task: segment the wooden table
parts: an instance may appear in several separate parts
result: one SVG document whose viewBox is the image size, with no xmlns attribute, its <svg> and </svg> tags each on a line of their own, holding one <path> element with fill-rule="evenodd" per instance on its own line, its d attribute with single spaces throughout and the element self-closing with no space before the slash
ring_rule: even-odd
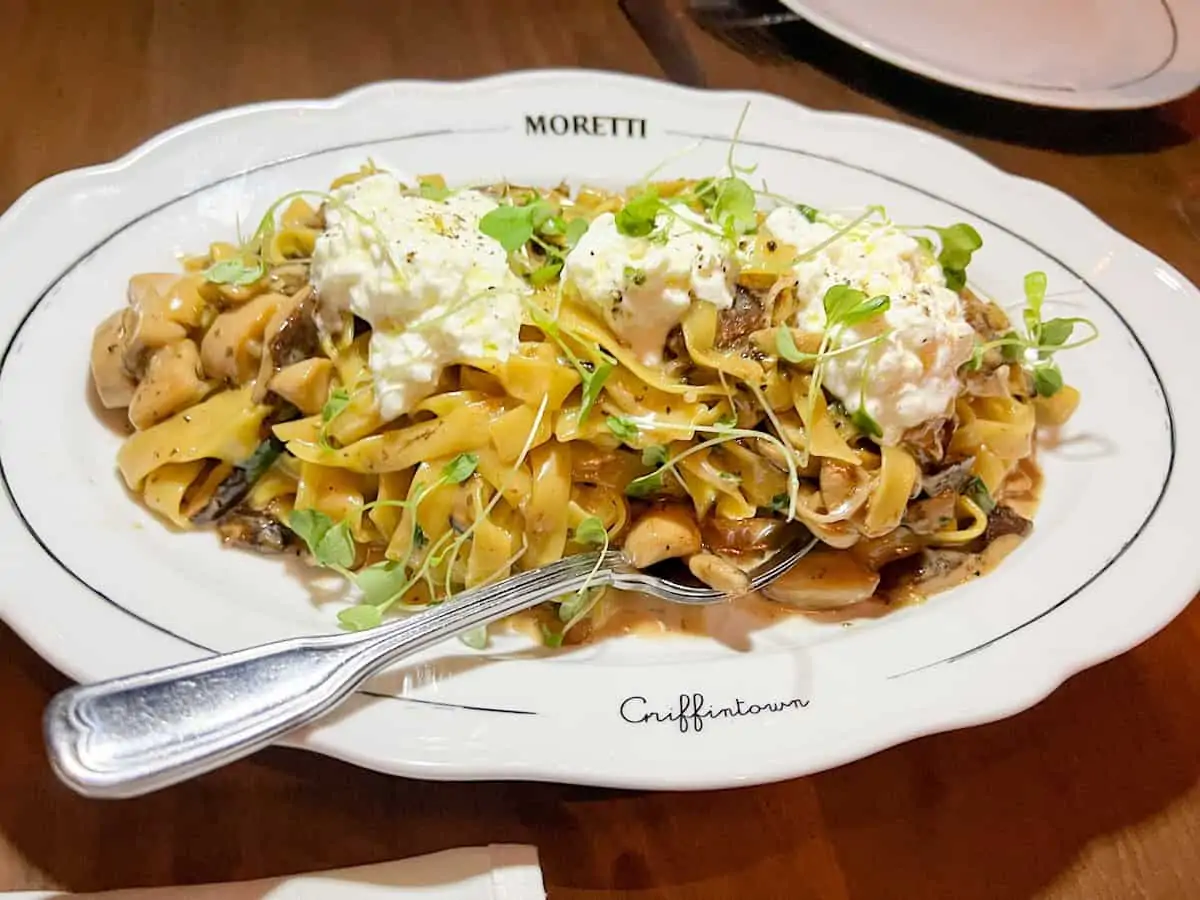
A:
<svg viewBox="0 0 1200 900">
<path fill-rule="evenodd" d="M 1004 722 L 916 741 L 837 770 L 790 783 L 707 794 L 630 793 L 524 784 L 429 784 L 396 780 L 298 752 L 271 751 L 190 784 L 130 802 L 88 802 L 59 786 L 44 761 L 40 728 L 42 706 L 66 682 L 7 631 L 0 628 L 0 889 L 51 886 L 80 890 L 240 879 L 377 861 L 462 845 L 501 841 L 537 843 L 551 897 L 792 898 L 1179 898 L 1200 896 L 1200 606 L 1196 604 L 1146 645 L 1074 678 L 1038 707 Z M 112 159 L 167 126 L 220 107 L 265 99 L 329 95 L 368 81 L 397 77 L 462 78 L 527 67 L 579 66 L 664 75 L 614 3 L 607 0 L 448 0 L 333 3 L 169 0 L 0 0 L 0 210 L 38 180 L 61 170 Z M 687 23 L 686 34 L 709 86 L 765 89 L 816 107 L 852 110 L 914 123 L 952 138 L 1004 168 L 1054 184 L 1200 282 L 1200 241 L 1175 206 L 1187 180 L 1200 172 L 1200 95 L 1154 112 L 1079 114 L 1025 109 L 966 95 L 906 75 L 801 27 L 786 34 L 796 61 L 752 61 Z"/>
</svg>

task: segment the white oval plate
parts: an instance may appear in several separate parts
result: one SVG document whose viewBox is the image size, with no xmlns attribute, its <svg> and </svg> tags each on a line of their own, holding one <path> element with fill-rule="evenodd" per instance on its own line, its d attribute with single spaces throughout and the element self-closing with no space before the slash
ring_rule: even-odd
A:
<svg viewBox="0 0 1200 900">
<path fill-rule="evenodd" d="M 1168 623 L 1200 586 L 1200 564 L 1189 529 L 1200 490 L 1200 468 L 1175 463 L 1200 453 L 1200 402 L 1195 391 L 1193 335 L 1200 333 L 1200 295 L 1179 273 L 1093 217 L 1080 204 L 1044 186 L 1007 175 L 950 143 L 902 126 L 857 116 L 817 113 L 767 95 L 701 92 L 621 75 L 545 70 L 457 84 L 406 82 L 373 85 L 328 101 L 271 103 L 224 112 L 178 127 L 113 164 L 54 177 L 31 190 L 0 219 L 0 268 L 7 280 L 0 322 L 0 468 L 7 499 L 0 507 L 0 613 L 45 658 L 76 679 L 93 680 L 278 638 L 330 629 L 334 619 L 280 561 L 226 550 L 208 533 L 172 534 L 125 493 L 113 466 L 119 440 L 88 408 L 88 351 L 92 329 L 122 298 L 130 274 L 175 265 L 175 254 L 225 237 L 287 190 L 318 187 L 370 157 L 404 171 L 441 171 L 453 182 L 507 177 L 520 182 L 625 184 L 708 135 L 669 171 L 702 175 L 718 170 L 739 112 L 751 102 L 739 153 L 774 189 L 821 208 L 885 204 L 898 222 L 973 223 L 985 239 L 971 274 L 992 296 L 1018 298 L 1024 272 L 1046 270 L 1057 308 L 1095 319 L 1103 339 L 1062 361 L 1085 400 L 1058 449 L 1044 454 L 1047 485 L 1035 532 L 993 575 L 912 609 L 846 628 L 790 619 L 756 631 L 735 617 L 720 622 L 720 639 L 629 637 L 554 656 L 511 637 L 484 654 L 450 642 L 384 676 L 326 721 L 289 742 L 386 772 L 440 779 L 522 778 L 632 787 L 705 788 L 786 778 L 838 764 L 921 734 L 996 719 L 1030 706 L 1074 672 L 1125 650 Z"/>
<path fill-rule="evenodd" d="M 787 6 L 818 27 L 865 52 L 923 76 L 972 91 L 1034 105 L 1080 109 L 1127 109 L 1161 104 L 1194 91 L 1200 84 L 1200 0 L 1105 0 L 1100 4 L 1066 0 L 1007 0 L 1003 3 L 950 0 L 850 0 L 781 0 Z"/>
</svg>

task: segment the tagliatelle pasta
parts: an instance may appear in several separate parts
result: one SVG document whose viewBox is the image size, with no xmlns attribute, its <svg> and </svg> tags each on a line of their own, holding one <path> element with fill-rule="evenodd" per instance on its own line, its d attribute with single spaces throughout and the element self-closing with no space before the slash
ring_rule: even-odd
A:
<svg viewBox="0 0 1200 900">
<path fill-rule="evenodd" d="M 180 529 L 214 525 L 227 542 L 270 552 L 299 551 L 350 579 L 357 604 L 340 615 L 347 628 L 370 627 L 387 613 L 422 609 L 461 591 L 598 546 L 622 547 L 641 566 L 679 557 L 716 584 L 720 565 L 747 568 L 775 550 L 788 520 L 805 524 L 823 543 L 766 594 L 798 610 L 910 601 L 981 573 L 1028 531 L 1037 496 L 1036 430 L 1064 424 L 1080 401 L 1052 360 L 1086 321 L 1042 317 L 1045 276 L 1027 275 L 1022 329 L 966 286 L 966 266 L 982 241 L 968 225 L 914 231 L 896 227 L 878 210 L 841 217 L 754 191 L 733 164 L 722 177 L 638 185 L 623 194 L 495 185 L 451 191 L 440 178 L 402 179 L 370 166 L 335 180 L 329 192 L 298 192 L 277 202 L 243 244 L 216 243 L 177 272 L 133 275 L 126 308 L 97 327 L 92 356 L 93 382 L 104 406 L 128 409 L 131 432 L 116 458 L 123 480 L 156 514 Z M 547 642 L 586 640 L 604 609 L 603 591 L 588 589 L 549 605 L 541 617 Z"/>
</svg>

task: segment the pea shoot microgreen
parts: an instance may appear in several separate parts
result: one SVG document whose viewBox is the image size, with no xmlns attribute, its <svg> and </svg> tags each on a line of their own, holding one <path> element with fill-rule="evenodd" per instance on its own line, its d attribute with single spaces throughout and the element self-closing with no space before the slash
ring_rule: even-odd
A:
<svg viewBox="0 0 1200 900">
<path fill-rule="evenodd" d="M 666 208 L 666 204 L 661 199 L 656 188 L 648 187 L 629 198 L 614 217 L 616 229 L 622 234 L 631 237 L 647 237 L 655 229 L 658 214 Z"/>
<path fill-rule="evenodd" d="M 547 646 L 557 647 L 561 645 L 567 633 L 589 614 L 603 593 L 603 587 L 592 588 L 591 583 L 603 560 L 610 541 L 608 532 L 600 518 L 591 514 L 580 521 L 571 536 L 577 543 L 587 546 L 599 546 L 601 551 L 595 566 L 582 587 L 577 591 L 561 600 L 558 610 L 558 616 L 563 625 L 558 632 L 543 626 L 543 638 Z"/>
<path fill-rule="evenodd" d="M 332 390 L 321 410 L 321 424 L 318 434 L 318 442 L 324 449 L 335 449 L 329 439 L 329 429 L 336 418 L 342 414 L 349 405 L 352 399 L 350 393 L 344 388 L 340 387 Z"/>
<path fill-rule="evenodd" d="M 326 514 L 316 509 L 301 509 L 292 511 L 289 517 L 289 526 L 306 544 L 314 560 L 320 565 L 352 578 L 349 567 L 353 565 L 356 553 L 348 520 L 336 523 Z"/>
<path fill-rule="evenodd" d="M 976 370 L 981 366 L 985 353 L 997 347 L 1006 361 L 1020 365 L 1031 379 L 1036 394 L 1043 397 L 1051 397 L 1063 388 L 1063 376 L 1053 356 L 1060 351 L 1079 347 L 1098 339 L 1099 333 L 1094 323 L 1085 317 L 1058 317 L 1044 320 L 1042 314 L 1047 288 L 1047 278 L 1044 272 L 1035 271 L 1027 274 L 1024 279 L 1025 307 L 1022 313 L 1024 335 L 1013 329 L 998 339 L 978 344 L 966 367 L 970 370 Z M 1085 326 L 1091 333 L 1075 342 L 1070 340 L 1077 325 Z"/>
<path fill-rule="evenodd" d="M 625 417 L 615 416 L 608 416 L 606 419 L 606 425 L 611 433 L 624 442 L 631 442 L 637 438 L 639 434 L 639 430 L 635 424 L 629 419 Z"/>
<path fill-rule="evenodd" d="M 384 506 L 409 508 L 413 522 L 410 544 L 416 550 L 428 541 L 416 520 L 416 511 L 430 492 L 444 485 L 463 483 L 477 470 L 478 458 L 474 453 L 460 453 L 445 465 L 436 479 L 418 488 L 409 500 L 376 500 L 362 506 L 350 517 L 336 523 L 324 512 L 312 508 L 294 510 L 289 517 L 289 528 L 303 540 L 316 563 L 339 573 L 354 583 L 362 595 L 360 603 L 340 612 L 338 618 L 344 627 L 355 631 L 373 627 L 382 621 L 382 615 L 404 595 L 424 574 L 434 554 L 431 550 L 416 573 L 410 573 L 407 561 L 388 560 L 351 572 L 357 552 L 351 529 L 352 523 L 373 508 Z"/>
<path fill-rule="evenodd" d="M 943 271 L 947 287 L 951 290 L 960 291 L 967 282 L 966 271 L 971 261 L 973 253 L 981 248 L 983 244 L 981 237 L 975 228 L 965 223 L 957 223 L 944 228 L 929 225 L 917 227 L 937 233 L 941 246 L 935 257 Z M 932 255 L 934 251 L 933 241 L 923 236 L 916 239 Z"/>
<path fill-rule="evenodd" d="M 826 320 L 820 345 L 816 353 L 805 353 L 800 351 L 789 328 L 781 325 L 776 332 L 776 350 L 781 358 L 793 363 L 813 362 L 814 366 L 809 395 L 807 421 L 811 422 L 815 413 L 818 393 L 821 389 L 824 364 L 830 357 L 867 347 L 885 338 L 885 334 L 877 335 L 840 348 L 832 348 L 832 344 L 839 339 L 844 330 L 879 316 L 890 308 L 890 298 L 884 295 L 869 297 L 862 291 L 843 284 L 835 284 L 827 290 L 822 300 Z M 858 410 L 850 417 L 861 433 L 876 438 L 882 435 L 881 429 L 860 402 Z"/>
<path fill-rule="evenodd" d="M 789 519 L 795 517 L 795 500 L 799 487 L 799 475 L 792 449 L 782 440 L 769 432 L 738 428 L 732 424 L 718 424 L 708 425 L 673 423 L 653 421 L 641 421 L 634 419 L 633 424 L 650 429 L 675 429 L 712 434 L 716 437 L 688 447 L 673 456 L 668 454 L 665 448 L 648 448 L 643 453 L 643 464 L 658 466 L 654 470 L 629 482 L 624 493 L 631 498 L 643 498 L 660 492 L 665 486 L 665 474 L 670 473 L 679 478 L 676 467 L 682 461 L 695 454 L 726 442 L 747 439 L 767 442 L 782 452 L 787 465 L 788 502 L 787 513 Z"/>
<path fill-rule="evenodd" d="M 997 505 L 983 480 L 977 476 L 973 476 L 964 486 L 961 493 L 973 502 L 986 514 L 990 514 Z"/>
<path fill-rule="evenodd" d="M 530 302 L 528 307 L 533 324 L 554 341 L 580 377 L 582 393 L 578 422 L 583 423 L 598 400 L 604 384 L 615 369 L 617 361 L 597 347 L 595 352 L 600 362 L 592 363 L 585 363 L 572 351 L 563 338 L 560 327 L 542 310 Z"/>
<path fill-rule="evenodd" d="M 665 464 L 668 458 L 668 453 L 667 448 L 661 445 L 651 445 L 642 451 L 641 459 L 644 465 L 652 467 L 660 467 Z"/>
<path fill-rule="evenodd" d="M 608 535 L 601 519 L 594 515 L 589 515 L 580 521 L 575 530 L 574 537 L 577 542 L 586 545 L 601 545 L 607 543 Z"/>
<path fill-rule="evenodd" d="M 234 257 L 215 262 L 202 272 L 204 279 L 210 283 L 237 286 L 244 286 L 252 284 L 262 278 L 266 273 L 266 269 L 261 258 L 256 259 L 253 266 L 247 264 L 246 259 L 239 257 Z"/>
<path fill-rule="evenodd" d="M 566 257 L 586 232 L 589 224 L 586 219 L 579 217 L 567 220 L 550 201 L 540 197 L 521 205 L 502 204 L 480 218 L 479 231 L 498 241 L 509 254 L 516 253 L 532 242 L 544 255 L 545 261 L 527 273 L 533 287 L 541 287 L 554 281 L 562 271 Z"/>
</svg>

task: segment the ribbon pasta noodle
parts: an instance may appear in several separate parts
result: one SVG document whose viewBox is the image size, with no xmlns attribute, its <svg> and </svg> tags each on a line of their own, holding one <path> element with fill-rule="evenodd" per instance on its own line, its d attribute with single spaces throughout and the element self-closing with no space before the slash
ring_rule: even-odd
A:
<svg viewBox="0 0 1200 900">
<path fill-rule="evenodd" d="M 1026 275 L 1024 330 L 966 286 L 965 266 L 982 241 L 966 224 L 911 233 L 870 210 L 850 220 L 756 193 L 733 167 L 724 177 L 643 184 L 624 193 L 491 185 L 452 192 L 438 176 L 403 180 L 371 165 L 335 180 L 329 191 L 295 192 L 270 207 L 253 236 L 239 243 L 215 242 L 176 273 L 134 274 L 124 308 L 97 326 L 92 349 L 93 384 L 104 407 L 127 409 L 130 431 L 115 461 L 127 487 L 176 529 L 214 526 L 227 543 L 271 553 L 297 552 L 346 576 L 357 604 L 340 614 L 346 628 L 370 627 L 388 613 L 417 611 L 461 591 L 598 546 L 621 548 L 642 564 L 704 557 L 747 569 L 778 548 L 789 519 L 808 527 L 823 543 L 766 594 L 799 610 L 913 601 L 984 571 L 1029 532 L 1040 478 L 1035 464 L 1038 428 L 1063 426 L 1079 403 L 1079 392 L 1064 382 L 1052 355 L 1096 336 L 1086 320 L 1044 318 L 1045 277 Z M 586 589 L 538 612 L 547 643 L 587 640 L 604 592 Z M 338 270 L 339 252 L 358 260 Z"/>
</svg>

